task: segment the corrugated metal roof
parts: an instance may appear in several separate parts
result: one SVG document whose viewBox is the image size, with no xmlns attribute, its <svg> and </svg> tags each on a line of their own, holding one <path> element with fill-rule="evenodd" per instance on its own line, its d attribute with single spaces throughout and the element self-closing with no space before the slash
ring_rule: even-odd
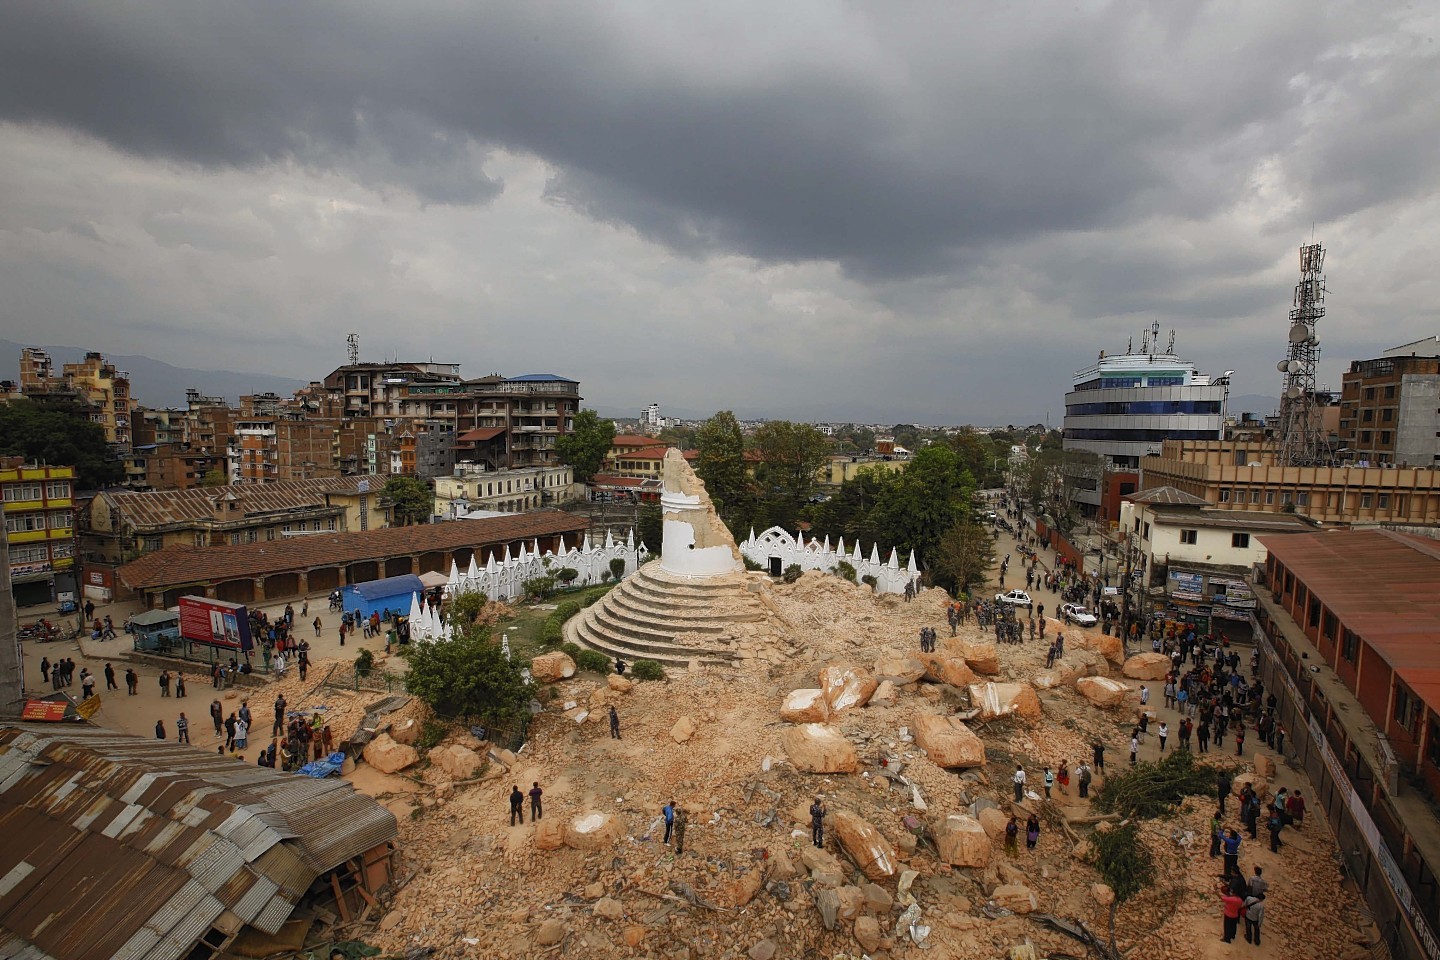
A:
<svg viewBox="0 0 1440 960">
<path fill-rule="evenodd" d="M 340 780 L 314 780 L 247 765 L 195 749 L 86 726 L 15 724 L 0 728 L 0 908 L 0 957 L 25 956 L 71 960 L 173 960 L 186 954 L 225 910 L 265 932 L 276 932 L 314 877 L 396 836 L 394 815 Z"/>
<path fill-rule="evenodd" d="M 139 530 L 162 527 L 172 524 L 214 520 L 216 499 L 220 498 L 239 503 L 242 516 L 325 507 L 327 493 L 357 495 L 359 482 L 371 478 L 360 476 L 348 477 L 277 481 L 263 484 L 236 484 L 217 489 L 199 487 L 177 490 L 134 492 L 104 492 L 97 495 L 109 501 L 112 511 L 117 511 L 124 521 Z"/>
<path fill-rule="evenodd" d="M 1326 609 L 1334 613 L 1344 627 L 1357 633 L 1433 711 L 1440 712 L 1440 623 L 1440 542 L 1387 530 L 1349 530 L 1260 538 L 1270 554 L 1307 587 Z"/>
<path fill-rule="evenodd" d="M 588 528 L 589 520 L 561 511 L 540 511 L 499 517 L 359 531 L 314 534 L 282 541 L 211 547 L 173 546 L 145 555 L 119 568 L 120 579 L 132 589 L 149 589 L 258 576 L 379 559 L 415 553 L 490 546 L 560 534 L 572 537 Z"/>
</svg>

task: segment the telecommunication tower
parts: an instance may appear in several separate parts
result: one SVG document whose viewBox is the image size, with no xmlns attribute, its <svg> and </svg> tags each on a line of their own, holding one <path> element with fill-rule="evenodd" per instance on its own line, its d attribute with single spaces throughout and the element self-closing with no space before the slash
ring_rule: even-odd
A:
<svg viewBox="0 0 1440 960">
<path fill-rule="evenodd" d="M 355 365 L 359 363 L 359 338 L 357 333 L 350 333 L 347 337 L 347 345 L 348 361 L 351 366 Z"/>
<path fill-rule="evenodd" d="M 1325 315 L 1325 279 L 1322 271 L 1325 253 L 1322 245 L 1315 243 L 1300 247 L 1300 280 L 1295 289 L 1293 307 L 1289 314 L 1288 349 L 1286 359 L 1279 361 L 1276 368 L 1284 374 L 1279 420 L 1279 454 L 1282 462 L 1289 465 L 1313 465 L 1325 460 L 1320 413 L 1316 395 L 1316 370 L 1320 352 L 1315 330 L 1316 321 Z"/>
</svg>

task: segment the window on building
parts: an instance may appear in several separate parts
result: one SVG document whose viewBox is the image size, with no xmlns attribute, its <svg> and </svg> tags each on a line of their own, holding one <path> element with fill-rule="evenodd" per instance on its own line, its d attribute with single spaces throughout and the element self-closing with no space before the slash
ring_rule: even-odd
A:
<svg viewBox="0 0 1440 960">
<path fill-rule="evenodd" d="M 1150 524 L 1147 522 L 1142 524 L 1142 539 L 1146 540 L 1150 540 Z"/>
<path fill-rule="evenodd" d="M 1288 491 L 1281 492 L 1281 502 L 1282 506 L 1291 504 L 1293 499 L 1292 493 Z"/>
<path fill-rule="evenodd" d="M 1365 423 L 1371 423 L 1374 419 L 1374 409 L 1364 409 L 1361 414 L 1361 421 Z"/>
<path fill-rule="evenodd" d="M 1262 491 L 1257 489 L 1250 492 L 1250 502 L 1253 503 L 1258 504 L 1261 499 Z"/>
<path fill-rule="evenodd" d="M 1367 492 L 1361 494 L 1361 508 L 1370 508 L 1372 505 L 1372 494 Z"/>
<path fill-rule="evenodd" d="M 1341 642 L 1341 655 L 1348 662 L 1355 663 L 1358 656 L 1358 636 L 1351 630 L 1347 628 L 1342 631 Z"/>
<path fill-rule="evenodd" d="M 3 501 L 8 502 L 20 502 L 37 500 L 41 499 L 41 486 L 37 483 L 16 483 L 7 485 L 3 488 Z"/>
<path fill-rule="evenodd" d="M 1387 445 L 1391 443 L 1392 433 L 1391 431 L 1381 431 L 1379 435 L 1380 439 L 1379 442 L 1383 445 Z"/>
<path fill-rule="evenodd" d="M 142 551 L 147 552 L 153 552 L 162 549 L 163 545 L 163 537 L 155 536 L 157 537 L 146 537 L 142 539 Z"/>
<path fill-rule="evenodd" d="M 1245 549 L 1250 546 L 1250 533 L 1232 533 L 1232 548 Z"/>
<path fill-rule="evenodd" d="M 202 531 L 198 531 L 193 534 L 193 545 L 199 547 L 203 547 L 208 545 L 208 535 Z"/>
<path fill-rule="evenodd" d="M 1394 690 L 1394 700 L 1393 717 L 1397 724 L 1414 735 L 1417 727 L 1422 705 L 1420 700 L 1402 684 L 1396 682 Z"/>
<path fill-rule="evenodd" d="M 48 558 L 47 547 L 43 544 L 34 544 L 32 545 L 11 545 L 8 552 L 11 565 L 42 563 Z"/>
<path fill-rule="evenodd" d="M 1322 635 L 1328 639 L 1334 640 L 1336 630 L 1339 622 L 1333 612 L 1326 610 L 1323 615 L 1322 628 Z"/>
<path fill-rule="evenodd" d="M 361 530 L 368 530 L 368 498 L 363 496 L 359 500 L 359 521 Z"/>
<path fill-rule="evenodd" d="M 1198 531 L 1193 529 L 1182 529 L 1180 532 L 1180 543 L 1193 545 L 1198 542 Z"/>
<path fill-rule="evenodd" d="M 71 493 L 71 486 L 69 481 L 49 481 L 46 486 L 46 497 L 49 499 L 62 499 L 70 497 Z"/>
<path fill-rule="evenodd" d="M 1219 491 L 1219 502 L 1224 503 L 1231 501 L 1231 490 L 1227 489 L 1223 489 Z"/>
<path fill-rule="evenodd" d="M 230 535 L 230 541 L 231 545 L 239 545 L 241 541 L 241 535 L 238 531 Z"/>
<path fill-rule="evenodd" d="M 54 559 L 67 558 L 73 556 L 74 550 L 74 543 L 71 541 L 59 541 L 51 544 L 51 554 Z"/>
<path fill-rule="evenodd" d="M 1373 400 L 1375 397 L 1375 387 L 1367 387 L 1364 391 L 1364 400 Z"/>
<path fill-rule="evenodd" d="M 334 532 L 337 528 L 337 523 L 336 518 L 332 517 L 327 519 L 327 530 Z"/>
<path fill-rule="evenodd" d="M 244 539 L 246 543 L 255 543 L 258 539 L 258 532 L 254 529 L 245 530 L 245 537 Z"/>
<path fill-rule="evenodd" d="M 1311 594 L 1307 607 L 1307 614 L 1308 626 L 1314 628 L 1320 626 L 1322 608 L 1318 599 Z"/>
<path fill-rule="evenodd" d="M 319 532 L 321 529 L 321 521 L 317 519 L 311 522 L 311 528 L 312 532 Z"/>
<path fill-rule="evenodd" d="M 1267 505 L 1274 505 L 1274 491 L 1265 491 L 1264 503 Z"/>
<path fill-rule="evenodd" d="M 1360 442 L 1364 445 L 1368 445 L 1372 443 L 1373 434 L 1372 431 L 1366 430 L 1360 432 Z"/>
<path fill-rule="evenodd" d="M 1396 387 L 1393 383 L 1384 387 L 1384 399 L 1394 399 L 1396 395 Z"/>
<path fill-rule="evenodd" d="M 1393 421 L 1394 415 L 1394 408 L 1385 408 L 1382 412 L 1382 421 L 1388 423 Z"/>
<path fill-rule="evenodd" d="M 8 533 L 20 533 L 45 529 L 45 513 L 37 513 L 9 514 L 5 515 L 5 527 Z"/>
<path fill-rule="evenodd" d="M 1378 508 L 1383 509 L 1388 509 L 1390 505 L 1390 494 L 1386 493 L 1382 493 L 1378 495 Z"/>
<path fill-rule="evenodd" d="M 1297 505 L 1304 506 L 1308 505 L 1309 501 L 1309 493 L 1306 491 L 1301 491 L 1296 494 L 1296 501 Z"/>
<path fill-rule="evenodd" d="M 1293 573 L 1286 569 L 1284 575 L 1284 593 L 1290 593 L 1294 587 L 1294 582 Z"/>
</svg>

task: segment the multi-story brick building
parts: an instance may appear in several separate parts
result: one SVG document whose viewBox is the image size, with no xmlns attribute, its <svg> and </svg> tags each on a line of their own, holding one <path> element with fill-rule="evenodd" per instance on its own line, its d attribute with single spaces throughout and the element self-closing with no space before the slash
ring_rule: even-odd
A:
<svg viewBox="0 0 1440 960">
<path fill-rule="evenodd" d="M 57 574 L 71 571 L 75 562 L 74 485 L 74 467 L 25 464 L 22 458 L 0 458 L 0 500 L 3 504 L 4 524 L 7 536 L 11 585 L 18 605 L 25 606 L 56 600 L 57 585 L 63 589 L 67 585 L 64 578 L 57 584 Z"/>
<path fill-rule="evenodd" d="M 396 362 L 392 363 L 357 363 L 338 367 L 323 379 L 322 386 L 326 392 L 341 399 L 341 414 L 348 418 L 364 418 L 435 415 L 428 409 L 420 411 L 410 399 L 411 388 L 421 385 L 459 384 L 460 380 L 460 364 L 428 362 Z"/>
<path fill-rule="evenodd" d="M 1165 440 L 1158 455 L 1143 458 L 1141 490 L 1170 486 L 1233 511 L 1296 512 L 1324 525 L 1343 526 L 1388 524 L 1422 526 L 1440 525 L 1440 469 L 1346 465 L 1294 467 L 1279 463 L 1274 446 L 1265 441 Z"/>
<path fill-rule="evenodd" d="M 21 388 L 27 396 L 73 396 L 78 403 L 87 409 L 90 420 L 100 426 L 108 443 L 122 454 L 132 446 L 132 419 L 136 403 L 131 394 L 128 375 L 120 371 L 97 352 L 88 352 L 80 363 L 63 364 L 60 376 L 55 376 L 51 359 L 46 352 L 37 348 L 24 348 L 21 357 Z"/>
<path fill-rule="evenodd" d="M 488 471 L 475 464 L 461 464 L 456 467 L 454 475 L 435 478 L 435 515 L 450 518 L 466 515 L 474 511 L 517 513 L 562 503 L 581 497 L 581 489 L 574 483 L 573 468 L 563 465 Z"/>
<path fill-rule="evenodd" d="M 1440 947 L 1435 921 L 1440 905 L 1440 822 L 1431 798 L 1440 792 L 1440 653 L 1434 639 L 1440 635 L 1440 542 L 1385 530 L 1354 530 L 1259 538 L 1269 552 L 1257 592 L 1263 679 L 1278 701 L 1278 717 L 1288 732 L 1285 753 L 1296 760 L 1317 789 L 1308 809 L 1328 820 L 1340 842 L 1345 869 L 1367 899 L 1377 925 L 1385 931 L 1392 958 L 1434 957 Z"/>
<path fill-rule="evenodd" d="M 1391 464 L 1421 467 L 1440 466 L 1440 337 L 1433 337 L 1387 350 L 1378 358 L 1353 362 L 1343 379 L 1338 440 L 1349 450 L 1347 460 L 1372 465 Z"/>
</svg>

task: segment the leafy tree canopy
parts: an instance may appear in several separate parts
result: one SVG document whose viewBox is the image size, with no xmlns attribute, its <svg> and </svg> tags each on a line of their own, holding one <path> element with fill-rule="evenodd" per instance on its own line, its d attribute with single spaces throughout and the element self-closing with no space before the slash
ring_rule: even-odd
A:
<svg viewBox="0 0 1440 960">
<path fill-rule="evenodd" d="M 121 483 L 124 477 L 124 466 L 113 454 L 100 426 L 90 421 L 84 407 L 73 402 L 50 399 L 33 399 L 0 403 L 0 455 L 25 457 L 26 461 L 54 466 L 73 466 L 76 471 L 76 486 L 81 489 L 101 489 Z"/>
<path fill-rule="evenodd" d="M 957 594 L 968 592 L 977 584 L 983 582 L 995 558 L 994 539 L 988 530 L 974 522 L 964 521 L 953 526 L 940 540 L 936 553 L 930 559 L 930 570 L 933 582 Z"/>
<path fill-rule="evenodd" d="M 228 478 L 225 472 L 217 467 L 206 472 L 200 481 L 200 487 L 211 488 L 228 485 Z"/>
<path fill-rule="evenodd" d="M 779 487 L 781 492 L 797 503 L 805 499 L 816 484 L 816 474 L 833 448 L 828 437 L 809 424 L 798 424 L 787 421 L 769 421 L 754 432 L 753 443 L 762 460 L 762 478 L 766 484 Z"/>
<path fill-rule="evenodd" d="M 388 477 L 383 489 L 383 496 L 391 500 L 397 527 L 401 526 L 425 522 L 429 520 L 433 506 L 433 496 L 426 482 L 415 477 L 397 476 Z"/>
<path fill-rule="evenodd" d="M 437 716 L 446 719 L 473 717 L 487 723 L 501 723 L 513 720 L 528 711 L 528 705 L 533 696 L 533 686 L 522 678 L 520 660 L 507 660 L 498 645 L 491 642 L 488 630 L 475 624 L 461 630 L 454 639 L 413 643 L 408 654 L 409 671 L 406 677 L 407 689 L 430 706 Z"/>
<path fill-rule="evenodd" d="M 558 438 L 556 442 L 556 453 L 563 462 L 572 466 L 577 482 L 587 482 L 600 471 L 613 444 L 615 433 L 614 421 L 600 418 L 594 409 L 585 409 L 575 416 L 572 429 Z"/>
<path fill-rule="evenodd" d="M 750 484 L 746 474 L 744 458 L 744 440 L 737 420 L 731 410 L 717 412 L 697 429 L 695 437 L 697 455 L 694 464 L 695 473 L 703 480 L 715 506 L 722 516 L 727 516 L 738 500 L 748 491 Z M 647 542 L 652 549 L 658 549 L 658 543 Z"/>
</svg>

